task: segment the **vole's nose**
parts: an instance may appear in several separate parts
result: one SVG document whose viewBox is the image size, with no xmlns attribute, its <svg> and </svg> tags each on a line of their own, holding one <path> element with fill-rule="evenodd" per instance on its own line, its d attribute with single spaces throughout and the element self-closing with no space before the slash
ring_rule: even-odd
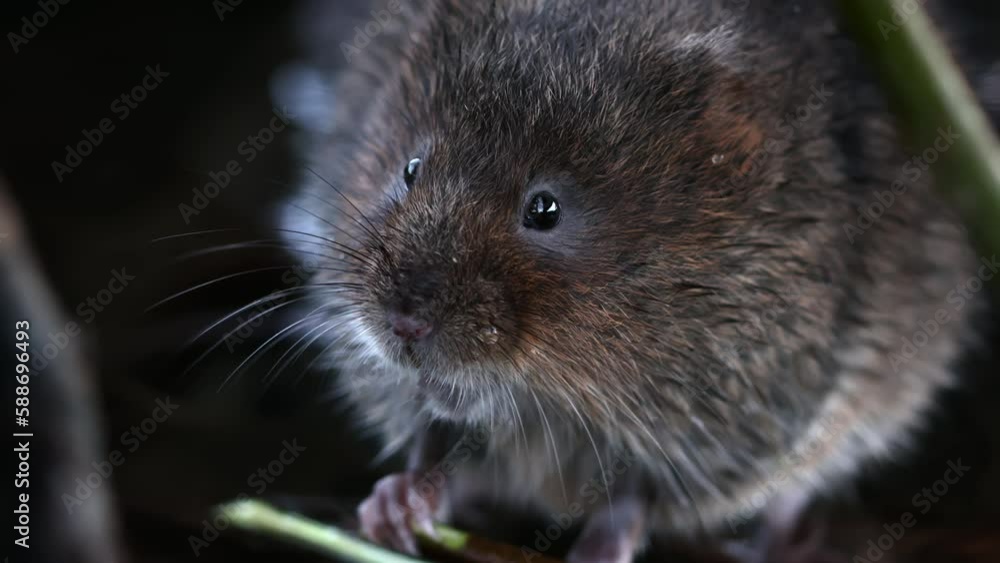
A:
<svg viewBox="0 0 1000 563">
<path fill-rule="evenodd" d="M 415 315 L 405 314 L 391 310 L 388 314 L 388 321 L 394 334 L 398 337 L 408 342 L 421 340 L 427 336 L 431 331 L 432 326 L 428 321 Z"/>
</svg>

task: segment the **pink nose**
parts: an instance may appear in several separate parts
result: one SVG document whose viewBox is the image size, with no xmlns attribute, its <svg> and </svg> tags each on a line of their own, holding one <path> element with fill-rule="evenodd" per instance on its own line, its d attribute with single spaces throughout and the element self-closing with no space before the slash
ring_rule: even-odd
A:
<svg viewBox="0 0 1000 563">
<path fill-rule="evenodd" d="M 388 316 L 389 324 L 391 325 L 393 333 L 400 338 L 407 341 L 415 341 L 423 339 L 430 333 L 431 329 L 430 323 L 421 318 L 410 315 L 390 312 Z"/>
</svg>

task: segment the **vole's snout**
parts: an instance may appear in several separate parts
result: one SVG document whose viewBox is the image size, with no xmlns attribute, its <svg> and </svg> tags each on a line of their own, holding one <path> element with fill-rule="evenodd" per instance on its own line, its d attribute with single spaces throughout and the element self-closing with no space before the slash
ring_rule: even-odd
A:
<svg viewBox="0 0 1000 563">
<path fill-rule="evenodd" d="M 412 314 L 408 314 L 395 310 L 389 310 L 387 314 L 387 319 L 394 335 L 408 343 L 424 339 L 432 331 L 432 325 L 428 320 Z"/>
<path fill-rule="evenodd" d="M 425 340 L 432 331 L 434 324 L 434 315 L 430 314 L 430 304 L 441 289 L 441 280 L 426 269 L 402 268 L 396 272 L 392 294 L 385 302 L 385 319 L 387 327 L 394 335 L 407 344 Z"/>
</svg>

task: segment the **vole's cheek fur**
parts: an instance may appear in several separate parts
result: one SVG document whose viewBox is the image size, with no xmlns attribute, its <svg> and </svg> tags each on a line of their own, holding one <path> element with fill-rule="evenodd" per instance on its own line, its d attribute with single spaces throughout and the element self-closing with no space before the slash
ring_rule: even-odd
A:
<svg viewBox="0 0 1000 563">
<path fill-rule="evenodd" d="M 974 335 L 968 327 L 979 306 L 976 296 L 949 312 L 949 321 L 921 348 L 903 351 L 903 340 L 945 306 L 950 291 L 975 273 L 975 259 L 954 215 L 929 191 L 930 174 L 920 175 L 864 232 L 845 228 L 898 178 L 906 160 L 877 89 L 855 66 L 855 48 L 832 32 L 831 17 L 812 7 L 780 26 L 764 6 L 724 21 L 707 12 L 700 0 L 677 0 L 653 14 L 650 2 L 556 3 L 437 0 L 420 13 L 402 16 L 407 32 L 375 39 L 341 81 L 354 112 L 309 157 L 318 175 L 307 174 L 306 192 L 333 203 L 320 211 L 332 226 L 317 234 L 336 240 L 349 273 L 319 272 L 316 281 L 343 285 L 343 291 L 315 295 L 343 311 L 330 356 L 365 421 L 381 429 L 390 447 L 404 447 L 435 413 L 419 384 L 421 375 L 442 378 L 480 403 L 468 423 L 489 426 L 488 463 L 503 464 L 524 495 L 567 488 L 571 496 L 600 472 L 627 458 L 627 470 L 653 484 L 654 527 L 722 521 L 778 487 L 820 488 L 852 473 L 864 461 L 904 446 L 938 391 L 953 382 L 952 363 Z M 573 180 L 573 207 L 581 212 L 585 247 L 564 254 L 526 243 L 518 218 L 529 181 L 544 174 L 566 174 Z M 385 325 L 384 309 L 413 287 L 423 287 L 418 313 L 434 321 L 438 333 L 407 362 Z M 424 160 L 411 192 L 402 183 L 403 165 L 416 155 Z"/>
</svg>

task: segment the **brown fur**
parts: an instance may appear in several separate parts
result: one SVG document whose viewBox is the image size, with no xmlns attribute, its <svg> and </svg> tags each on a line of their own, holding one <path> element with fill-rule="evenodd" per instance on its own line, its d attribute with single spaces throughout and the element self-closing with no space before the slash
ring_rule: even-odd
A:
<svg viewBox="0 0 1000 563">
<path fill-rule="evenodd" d="M 858 56 L 820 7 L 804 7 L 794 17 L 781 1 L 757 2 L 727 17 L 721 1 L 438 0 L 397 18 L 354 59 L 336 91 L 339 116 L 333 134 L 316 142 L 301 204 L 327 220 L 314 234 L 337 241 L 328 267 L 313 282 L 331 284 L 314 295 L 338 323 L 329 357 L 367 422 L 381 429 L 391 448 L 403 448 L 435 417 L 490 430 L 490 462 L 503 465 L 514 495 L 533 498 L 541 491 L 570 491 L 565 499 L 621 456 L 635 455 L 631 470 L 652 484 L 655 529 L 717 522 L 743 510 L 754 496 L 773 487 L 819 489 L 854 472 L 862 461 L 902 448 L 937 390 L 953 382 L 951 365 L 970 336 L 969 320 L 977 305 L 966 307 L 897 372 L 889 362 L 922 320 L 933 318 L 951 289 L 974 273 L 976 261 L 953 214 L 929 192 L 929 173 L 922 176 L 865 232 L 850 242 L 843 228 L 895 181 L 905 160 L 875 85 L 856 67 Z M 431 342 L 408 354 L 386 328 L 385 310 L 402 299 L 435 324 Z M 565 222 L 549 233 L 525 233 L 518 221 L 526 199 L 538 187 L 550 188 L 564 202 Z M 790 124 L 784 116 L 807 106 L 814 87 L 833 92 L 806 120 Z M 460 409 L 430 397 L 419 378 L 454 390 Z M 402 169 L 415 155 L 424 159 L 415 187 L 406 193 Z"/>
</svg>

